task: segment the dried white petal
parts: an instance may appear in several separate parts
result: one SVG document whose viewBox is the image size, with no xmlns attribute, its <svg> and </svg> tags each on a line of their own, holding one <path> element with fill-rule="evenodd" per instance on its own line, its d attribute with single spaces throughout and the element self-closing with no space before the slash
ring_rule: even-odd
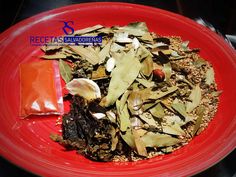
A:
<svg viewBox="0 0 236 177">
<path fill-rule="evenodd" d="M 110 72 L 114 69 L 115 65 L 116 62 L 114 58 L 112 58 L 112 57 L 108 59 L 106 65 L 106 69 L 109 73 Z"/>
<path fill-rule="evenodd" d="M 107 116 L 103 113 L 94 113 L 92 114 L 95 118 L 100 119 L 105 118 Z"/>
<path fill-rule="evenodd" d="M 140 45 L 140 44 L 139 40 L 135 37 L 132 42 L 132 47 L 133 45 L 134 49 L 138 49 Z"/>
<path fill-rule="evenodd" d="M 154 45 L 157 47 L 166 46 L 168 46 L 168 45 L 162 42 L 158 42 Z"/>
<path fill-rule="evenodd" d="M 94 99 L 101 98 L 101 94 L 99 86 L 93 81 L 89 79 L 81 78 L 77 78 L 79 79 L 74 79 L 68 83 L 67 82 L 66 87 L 70 94 L 74 95 L 78 95 L 88 100 L 92 100 Z"/>
<path fill-rule="evenodd" d="M 116 42 L 123 43 L 132 43 L 133 40 L 130 38 L 128 38 L 128 33 L 126 32 L 124 33 L 118 33 L 113 36 L 116 38 Z"/>
</svg>

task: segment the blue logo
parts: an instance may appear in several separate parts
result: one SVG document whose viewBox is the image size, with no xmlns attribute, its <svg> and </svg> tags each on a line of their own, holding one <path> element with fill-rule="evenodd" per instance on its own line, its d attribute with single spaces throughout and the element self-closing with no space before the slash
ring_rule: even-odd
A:
<svg viewBox="0 0 236 177">
<path fill-rule="evenodd" d="M 70 35 L 74 34 L 74 28 L 68 25 L 70 22 L 73 26 L 74 24 L 74 22 L 72 21 L 61 21 L 64 23 L 64 27 L 62 29 L 66 35 Z M 70 32 L 71 33 L 68 33 L 68 29 Z"/>
<path fill-rule="evenodd" d="M 52 46 L 57 45 L 55 46 L 74 45 L 101 45 L 102 43 L 102 36 L 82 36 L 76 35 L 76 32 L 73 27 L 74 23 L 73 21 L 59 21 L 63 23 L 62 30 L 63 31 L 65 35 L 63 36 L 31 36 L 29 37 L 30 43 L 31 45 L 36 46 L 42 46 L 46 44 Z M 75 32 L 75 36 L 74 34 Z"/>
</svg>

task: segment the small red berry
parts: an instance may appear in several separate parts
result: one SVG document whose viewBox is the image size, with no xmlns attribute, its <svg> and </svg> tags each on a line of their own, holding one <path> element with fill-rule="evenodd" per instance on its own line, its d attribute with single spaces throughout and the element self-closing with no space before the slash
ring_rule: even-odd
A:
<svg viewBox="0 0 236 177">
<path fill-rule="evenodd" d="M 154 79 L 155 79 L 160 82 L 163 81 L 164 81 L 165 77 L 165 76 L 164 72 L 160 69 L 156 69 L 152 71 L 154 72 L 153 73 Z"/>
</svg>

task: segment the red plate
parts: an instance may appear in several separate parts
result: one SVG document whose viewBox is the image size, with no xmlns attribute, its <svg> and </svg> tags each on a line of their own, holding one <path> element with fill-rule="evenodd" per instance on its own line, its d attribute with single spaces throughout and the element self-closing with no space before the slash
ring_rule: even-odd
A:
<svg viewBox="0 0 236 177">
<path fill-rule="evenodd" d="M 235 51 L 221 38 L 207 29 L 184 17 L 159 9 L 138 5 L 119 3 L 89 3 L 69 6 L 42 13 L 19 23 L 4 32 L 0 36 L 0 55 L 1 59 L 0 66 L 1 70 L 0 83 L 0 117 L 1 121 L 0 126 L 0 153 L 6 158 L 18 165 L 34 173 L 44 176 L 89 176 L 94 175 L 101 176 L 188 176 L 204 170 L 219 161 L 234 149 L 236 144 L 236 111 L 235 107 L 236 93 L 236 83 L 233 78 L 236 73 L 236 58 Z M 49 139 L 50 132 L 55 132 L 60 128 L 55 126 L 56 117 L 41 117 L 36 119 L 24 120 L 20 120 L 18 116 L 19 104 L 19 81 L 18 64 L 31 60 L 36 60 L 38 56 L 42 54 L 39 47 L 31 46 L 29 42 L 29 36 L 41 35 L 63 35 L 62 29 L 63 23 L 59 21 L 74 21 L 74 28 L 78 29 L 98 24 L 107 26 L 116 25 L 124 25 L 131 22 L 138 21 L 145 21 L 150 30 L 162 35 L 176 35 L 180 36 L 185 40 L 190 40 L 190 47 L 197 47 L 201 48 L 200 55 L 211 62 L 215 70 L 217 83 L 219 88 L 223 93 L 220 98 L 220 102 L 218 111 L 214 119 L 203 133 L 196 137 L 189 144 L 170 154 L 138 162 L 116 163 L 103 163 L 93 162 L 73 152 L 65 152 L 63 148 Z"/>
</svg>

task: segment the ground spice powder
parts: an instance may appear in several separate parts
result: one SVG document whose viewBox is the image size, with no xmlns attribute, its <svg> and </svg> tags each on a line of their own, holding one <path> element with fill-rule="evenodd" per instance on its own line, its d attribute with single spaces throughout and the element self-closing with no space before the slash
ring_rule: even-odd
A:
<svg viewBox="0 0 236 177">
<path fill-rule="evenodd" d="M 20 90 L 21 94 L 20 112 L 20 116 L 25 117 L 32 115 L 41 115 L 58 114 L 62 114 L 63 105 L 61 89 L 60 78 L 57 61 L 49 61 L 48 60 L 44 61 L 36 62 L 20 64 Z"/>
</svg>

